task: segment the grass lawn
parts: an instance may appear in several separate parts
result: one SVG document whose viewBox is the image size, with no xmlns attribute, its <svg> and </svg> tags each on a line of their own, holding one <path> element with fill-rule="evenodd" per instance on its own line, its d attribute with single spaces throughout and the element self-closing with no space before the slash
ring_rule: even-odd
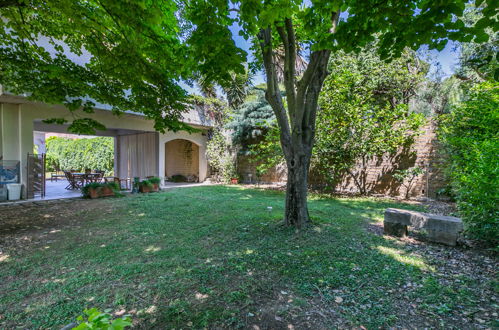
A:
<svg viewBox="0 0 499 330">
<path fill-rule="evenodd" d="M 335 199 L 311 197 L 310 212 L 315 224 L 309 229 L 297 232 L 281 225 L 283 209 L 282 192 L 253 190 L 234 186 L 206 186 L 171 190 L 159 193 L 101 200 L 81 200 L 70 203 L 24 206 L 14 210 L 16 216 L 30 223 L 26 227 L 5 215 L 5 206 L 0 208 L 0 220 L 14 223 L 0 233 L 0 328 L 58 328 L 73 321 L 87 307 L 110 309 L 117 315 L 130 314 L 138 328 L 230 328 L 243 327 L 312 329 L 361 326 L 372 328 L 383 326 L 476 328 L 497 326 L 498 291 L 495 274 L 497 263 L 495 257 L 468 250 L 421 243 L 413 239 L 400 240 L 379 235 L 379 225 L 386 207 L 411 208 L 416 207 L 378 199 Z"/>
</svg>

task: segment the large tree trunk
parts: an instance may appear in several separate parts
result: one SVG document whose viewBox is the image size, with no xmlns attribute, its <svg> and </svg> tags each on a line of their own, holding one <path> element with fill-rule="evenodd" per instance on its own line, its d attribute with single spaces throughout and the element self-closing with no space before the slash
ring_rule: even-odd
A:
<svg viewBox="0 0 499 330">
<path fill-rule="evenodd" d="M 286 224 L 299 228 L 310 222 L 307 203 L 308 174 L 315 133 L 315 125 L 319 94 L 327 74 L 327 65 L 330 54 L 330 50 L 322 50 L 312 51 L 310 55 L 310 61 L 301 78 L 297 81 L 296 65 L 297 52 L 295 32 L 291 18 L 287 18 L 282 22 L 276 22 L 274 27 L 284 48 L 284 84 L 286 92 L 286 107 L 284 104 L 280 90 L 275 60 L 273 55 L 272 26 L 260 30 L 258 37 L 260 41 L 261 51 L 267 79 L 267 85 L 266 98 L 274 111 L 280 130 L 280 140 L 287 166 L 288 174 L 285 219 Z M 340 13 L 332 13 L 332 26 L 331 33 L 334 33 Z"/>
<path fill-rule="evenodd" d="M 310 222 L 308 210 L 307 199 L 308 178 L 309 162 L 310 156 L 293 157 L 288 163 L 286 195 L 285 223 L 299 228 Z"/>
</svg>

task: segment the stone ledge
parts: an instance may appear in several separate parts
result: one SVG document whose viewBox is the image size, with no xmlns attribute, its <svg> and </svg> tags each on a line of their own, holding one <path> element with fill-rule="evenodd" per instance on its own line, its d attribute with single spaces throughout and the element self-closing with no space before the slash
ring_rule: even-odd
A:
<svg viewBox="0 0 499 330">
<path fill-rule="evenodd" d="M 428 233 L 428 239 L 431 241 L 453 246 L 456 245 L 458 235 L 463 229 L 462 219 L 449 216 L 443 216 L 431 214 L 408 210 L 390 208 L 385 210 L 384 221 L 384 230 L 385 234 L 397 236 L 401 237 L 407 235 L 407 225 L 419 229 L 425 229 Z"/>
</svg>

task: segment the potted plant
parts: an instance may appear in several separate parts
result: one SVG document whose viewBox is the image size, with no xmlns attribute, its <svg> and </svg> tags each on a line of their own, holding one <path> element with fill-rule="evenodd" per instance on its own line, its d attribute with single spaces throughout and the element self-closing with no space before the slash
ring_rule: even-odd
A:
<svg viewBox="0 0 499 330">
<path fill-rule="evenodd" d="M 117 191 L 119 191 L 119 186 L 116 182 L 104 183 L 93 182 L 86 185 L 81 188 L 81 192 L 84 198 L 89 198 L 93 199 L 103 197 L 111 196 L 115 196 Z"/>
<path fill-rule="evenodd" d="M 156 192 L 159 191 L 161 179 L 158 177 L 152 177 L 147 180 L 152 184 L 152 190 Z"/>
<path fill-rule="evenodd" d="M 115 191 L 120 191 L 118 183 L 114 182 L 109 182 L 107 183 L 103 183 L 100 191 L 100 197 L 114 196 L 115 195 Z"/>
<path fill-rule="evenodd" d="M 230 179 L 231 184 L 238 184 L 238 178 L 236 177 L 234 177 Z"/>
<path fill-rule="evenodd" d="M 99 197 L 100 195 L 100 189 L 102 185 L 101 183 L 93 182 L 82 187 L 81 190 L 82 196 L 85 198 L 89 198 L 94 199 Z"/>
<path fill-rule="evenodd" d="M 153 187 L 152 183 L 148 180 L 144 180 L 140 182 L 139 183 L 139 192 L 142 193 L 148 193 L 152 191 L 153 189 Z"/>
</svg>

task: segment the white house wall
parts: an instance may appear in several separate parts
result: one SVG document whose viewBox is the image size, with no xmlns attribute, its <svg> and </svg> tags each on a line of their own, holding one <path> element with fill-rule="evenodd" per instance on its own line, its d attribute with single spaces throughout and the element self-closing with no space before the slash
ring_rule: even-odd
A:
<svg viewBox="0 0 499 330">
<path fill-rule="evenodd" d="M 34 122 L 50 118 L 65 118 L 68 122 L 72 122 L 73 116 L 65 107 L 57 105 L 49 105 L 42 103 L 25 101 L 25 98 L 0 95 L 0 154 L 4 160 L 21 160 L 21 181 L 26 187 L 26 166 L 27 154 L 33 152 L 34 144 L 33 132 L 34 128 Z M 208 168 L 205 152 L 207 140 L 205 134 L 201 132 L 190 134 L 181 130 L 181 132 L 168 132 L 164 134 L 158 134 L 158 140 L 157 171 L 156 175 L 163 177 L 165 172 L 165 143 L 174 139 L 186 139 L 199 146 L 199 173 L 200 181 L 205 181 Z M 126 114 L 117 117 L 107 110 L 95 110 L 94 114 L 89 114 L 77 111 L 76 116 L 93 118 L 115 132 L 122 130 L 127 130 L 147 132 L 154 132 L 153 121 L 138 115 Z"/>
<path fill-rule="evenodd" d="M 199 181 L 202 182 L 206 179 L 208 172 L 208 165 L 206 155 L 206 148 L 207 138 L 204 132 L 189 133 L 184 131 L 173 133 L 175 132 L 168 132 L 165 134 L 159 134 L 159 170 L 160 176 L 165 176 L 165 144 L 170 141 L 177 139 L 184 139 L 192 142 L 199 147 Z"/>
</svg>

